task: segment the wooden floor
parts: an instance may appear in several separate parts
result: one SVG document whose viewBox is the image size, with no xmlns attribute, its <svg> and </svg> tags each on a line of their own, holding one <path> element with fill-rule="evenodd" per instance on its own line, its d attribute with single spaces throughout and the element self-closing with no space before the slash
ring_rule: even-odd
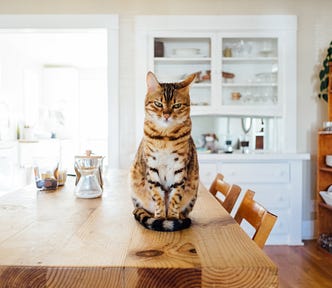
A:
<svg viewBox="0 0 332 288">
<path fill-rule="evenodd" d="M 279 271 L 279 288 L 291 287 L 300 288 L 328 288 L 332 288 L 332 254 L 330 254 L 317 248 L 316 241 L 305 241 L 303 246 L 265 246 L 264 250 L 269 257 L 278 265 Z"/>
</svg>

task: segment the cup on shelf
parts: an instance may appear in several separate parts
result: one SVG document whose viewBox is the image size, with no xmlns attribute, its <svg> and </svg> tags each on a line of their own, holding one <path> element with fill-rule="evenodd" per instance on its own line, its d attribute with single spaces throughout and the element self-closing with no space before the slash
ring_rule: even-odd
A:
<svg viewBox="0 0 332 288">
<path fill-rule="evenodd" d="M 231 95 L 231 99 L 234 101 L 240 100 L 241 96 L 241 93 L 239 92 L 232 92 Z"/>
</svg>

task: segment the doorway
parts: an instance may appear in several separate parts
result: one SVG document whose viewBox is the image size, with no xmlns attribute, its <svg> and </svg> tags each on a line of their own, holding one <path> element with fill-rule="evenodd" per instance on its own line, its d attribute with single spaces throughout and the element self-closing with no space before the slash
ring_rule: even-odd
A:
<svg viewBox="0 0 332 288">
<path fill-rule="evenodd" d="M 34 140 L 57 139 L 61 142 L 62 161 L 70 165 L 74 155 L 82 154 L 85 150 L 90 149 L 97 154 L 106 156 L 105 165 L 116 169 L 119 165 L 118 80 L 118 17 L 113 15 L 5 15 L 0 17 L 0 101 L 9 108 L 10 119 L 2 121 L 7 126 L 2 128 L 1 140 L 30 137 Z M 25 130 L 29 131 L 33 127 L 33 134 L 24 135 Z"/>
</svg>

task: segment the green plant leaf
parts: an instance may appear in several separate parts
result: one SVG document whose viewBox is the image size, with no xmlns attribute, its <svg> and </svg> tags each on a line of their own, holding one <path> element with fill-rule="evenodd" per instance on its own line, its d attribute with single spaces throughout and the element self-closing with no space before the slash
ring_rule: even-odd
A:
<svg viewBox="0 0 332 288">
<path fill-rule="evenodd" d="M 323 91 L 327 89 L 328 85 L 328 78 L 326 77 L 321 83 L 320 87 L 320 91 Z"/>
<path fill-rule="evenodd" d="M 326 68 L 324 70 L 326 75 L 328 75 L 329 71 L 329 66 L 328 65 L 324 67 Z"/>
<path fill-rule="evenodd" d="M 327 58 L 324 59 L 324 61 L 323 61 L 323 67 L 326 68 L 328 66 L 328 59 Z M 326 56 L 327 57 L 327 56 Z"/>
<path fill-rule="evenodd" d="M 321 92 L 318 96 L 318 97 L 323 99 L 326 101 L 328 101 L 328 94 L 327 92 L 329 80 L 328 74 L 329 76 L 329 62 L 332 61 L 332 41 L 331 41 L 328 48 L 327 49 L 327 54 L 322 64 L 322 68 L 319 73 L 320 85 L 320 92 Z"/>
<path fill-rule="evenodd" d="M 319 92 L 318 97 L 326 101 L 327 103 L 328 101 L 328 94 L 326 93 L 320 93 Z"/>
<path fill-rule="evenodd" d="M 325 101 L 328 102 L 328 94 L 324 93 L 322 96 Z"/>
</svg>

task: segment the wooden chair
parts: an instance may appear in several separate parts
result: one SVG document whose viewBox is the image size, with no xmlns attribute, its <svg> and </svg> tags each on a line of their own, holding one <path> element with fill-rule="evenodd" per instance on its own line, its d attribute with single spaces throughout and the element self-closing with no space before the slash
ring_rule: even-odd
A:
<svg viewBox="0 0 332 288">
<path fill-rule="evenodd" d="M 255 230 L 252 240 L 261 248 L 263 248 L 268 237 L 277 219 L 277 216 L 273 214 L 268 211 L 261 205 L 253 199 L 255 192 L 248 189 L 234 217 L 237 222 L 240 224 L 244 218 Z"/>
<path fill-rule="evenodd" d="M 238 185 L 232 184 L 230 184 L 224 181 L 224 175 L 218 173 L 215 178 L 209 190 L 211 194 L 213 194 L 215 197 L 228 212 L 231 213 L 236 201 L 240 195 L 241 189 Z M 224 200 L 217 196 L 219 191 L 223 196 L 224 194 Z"/>
</svg>

